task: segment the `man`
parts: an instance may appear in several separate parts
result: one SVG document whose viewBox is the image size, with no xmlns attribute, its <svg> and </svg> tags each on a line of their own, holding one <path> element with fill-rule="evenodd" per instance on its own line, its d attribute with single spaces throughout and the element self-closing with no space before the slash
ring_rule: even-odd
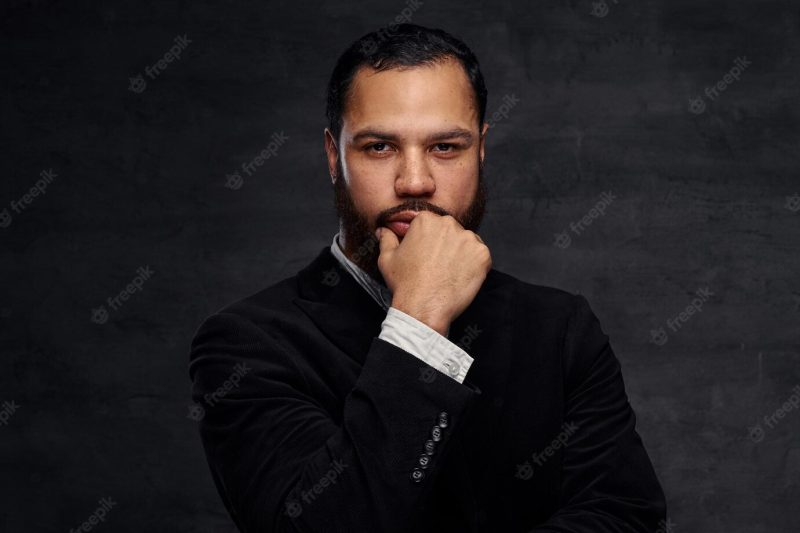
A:
<svg viewBox="0 0 800 533">
<path fill-rule="evenodd" d="M 483 159 L 488 126 L 484 121 L 487 93 L 476 57 L 463 43 L 442 31 L 405 24 L 389 35 L 374 33 L 357 40 L 339 59 L 329 85 L 324 143 L 341 226 L 332 243 L 299 273 L 222 310 L 205 320 L 192 344 L 190 367 L 194 400 L 206 410 L 199 429 L 216 486 L 238 529 L 245 532 L 517 532 L 655 532 L 666 518 L 664 496 L 638 433 L 615 355 L 584 297 L 526 283 L 493 269 L 489 249 L 476 234 L 484 211 Z"/>
</svg>

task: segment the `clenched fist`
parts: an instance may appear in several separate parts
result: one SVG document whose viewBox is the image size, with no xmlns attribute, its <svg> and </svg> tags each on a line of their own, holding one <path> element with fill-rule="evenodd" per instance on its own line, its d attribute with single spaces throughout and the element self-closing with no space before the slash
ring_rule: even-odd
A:
<svg viewBox="0 0 800 533">
<path fill-rule="evenodd" d="M 491 254 L 488 248 L 473 231 L 467 230 L 451 215 L 441 216 L 428 211 L 420 211 L 410 223 L 401 244 L 395 232 L 386 227 L 377 228 L 376 235 L 380 240 L 380 252 L 378 266 L 388 287 L 392 292 L 392 306 L 424 323 L 441 334 L 446 335 L 450 325 L 472 302 L 492 266 Z"/>
</svg>

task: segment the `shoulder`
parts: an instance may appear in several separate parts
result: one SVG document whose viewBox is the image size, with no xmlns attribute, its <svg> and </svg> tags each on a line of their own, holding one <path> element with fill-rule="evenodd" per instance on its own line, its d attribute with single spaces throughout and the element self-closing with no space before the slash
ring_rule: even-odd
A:
<svg viewBox="0 0 800 533">
<path fill-rule="evenodd" d="M 531 330 L 545 330 L 553 332 L 558 338 L 562 339 L 562 354 L 567 358 L 577 352 L 595 352 L 608 343 L 608 338 L 602 328 L 587 299 L 582 294 L 575 294 L 559 288 L 527 282 L 505 273 L 498 272 L 494 275 L 496 289 L 508 292 L 511 312 L 518 317 L 519 322 Z"/>
<path fill-rule="evenodd" d="M 206 317 L 201 323 L 194 336 L 193 345 L 198 344 L 205 336 L 222 336 L 239 342 L 258 339 L 263 340 L 268 333 L 280 330 L 282 327 L 302 318 L 302 314 L 294 303 L 297 293 L 297 275 L 276 282 L 254 293 L 231 302 Z"/>
<path fill-rule="evenodd" d="M 589 306 L 586 300 L 581 294 L 574 294 L 561 288 L 533 283 L 526 281 L 507 273 L 492 269 L 486 280 L 491 279 L 491 290 L 495 290 L 505 292 L 511 297 L 516 313 L 523 313 L 528 317 L 533 319 L 541 315 L 550 318 L 568 319 L 580 311 L 583 306 Z"/>
<path fill-rule="evenodd" d="M 513 294 L 512 303 L 512 310 L 520 327 L 525 327 L 525 336 L 539 336 L 552 338 L 559 346 L 556 351 L 561 364 L 567 387 L 570 390 L 586 380 L 591 374 L 605 368 L 609 372 L 619 371 L 618 362 L 611 349 L 609 339 L 586 298 L 580 294 L 574 294 L 559 288 L 526 282 L 507 274 L 499 273 L 498 280 L 503 280 L 497 286 Z"/>
</svg>

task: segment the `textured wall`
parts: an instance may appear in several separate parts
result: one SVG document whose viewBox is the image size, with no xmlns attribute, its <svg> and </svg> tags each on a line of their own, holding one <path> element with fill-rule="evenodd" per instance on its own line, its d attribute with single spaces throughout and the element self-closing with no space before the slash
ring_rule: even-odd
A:
<svg viewBox="0 0 800 533">
<path fill-rule="evenodd" d="M 0 531 L 65 532 L 105 510 L 97 531 L 233 532 L 212 483 L 195 426 L 189 415 L 188 345 L 201 320 L 219 307 L 296 272 L 329 243 L 336 228 L 331 189 L 322 150 L 324 88 L 334 61 L 345 45 L 363 33 L 392 22 L 405 3 L 103 2 L 88 8 L 77 2 L 7 0 L 0 9 L 2 102 L 0 220 L 0 350 Z M 481 235 L 493 251 L 494 267 L 530 281 L 586 294 L 616 349 L 646 445 L 664 486 L 674 532 L 796 532 L 800 526 L 794 507 L 800 499 L 800 174 L 798 170 L 798 74 L 800 7 L 791 1 L 610 0 L 494 3 L 425 1 L 413 9 L 412 21 L 446 29 L 464 38 L 481 59 L 490 92 L 489 115 L 502 109 L 488 138 L 487 167 L 491 198 Z M 157 64 L 174 45 L 181 57 Z"/>
</svg>

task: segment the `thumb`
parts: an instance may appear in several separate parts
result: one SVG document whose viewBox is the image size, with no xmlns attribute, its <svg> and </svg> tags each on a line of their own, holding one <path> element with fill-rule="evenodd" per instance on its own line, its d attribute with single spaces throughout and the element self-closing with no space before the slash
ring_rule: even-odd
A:
<svg viewBox="0 0 800 533">
<path fill-rule="evenodd" d="M 399 246 L 399 241 L 395 233 L 389 229 L 384 227 L 379 227 L 376 231 L 376 236 L 378 237 L 380 246 L 380 253 L 381 255 L 389 253 Z"/>
</svg>

